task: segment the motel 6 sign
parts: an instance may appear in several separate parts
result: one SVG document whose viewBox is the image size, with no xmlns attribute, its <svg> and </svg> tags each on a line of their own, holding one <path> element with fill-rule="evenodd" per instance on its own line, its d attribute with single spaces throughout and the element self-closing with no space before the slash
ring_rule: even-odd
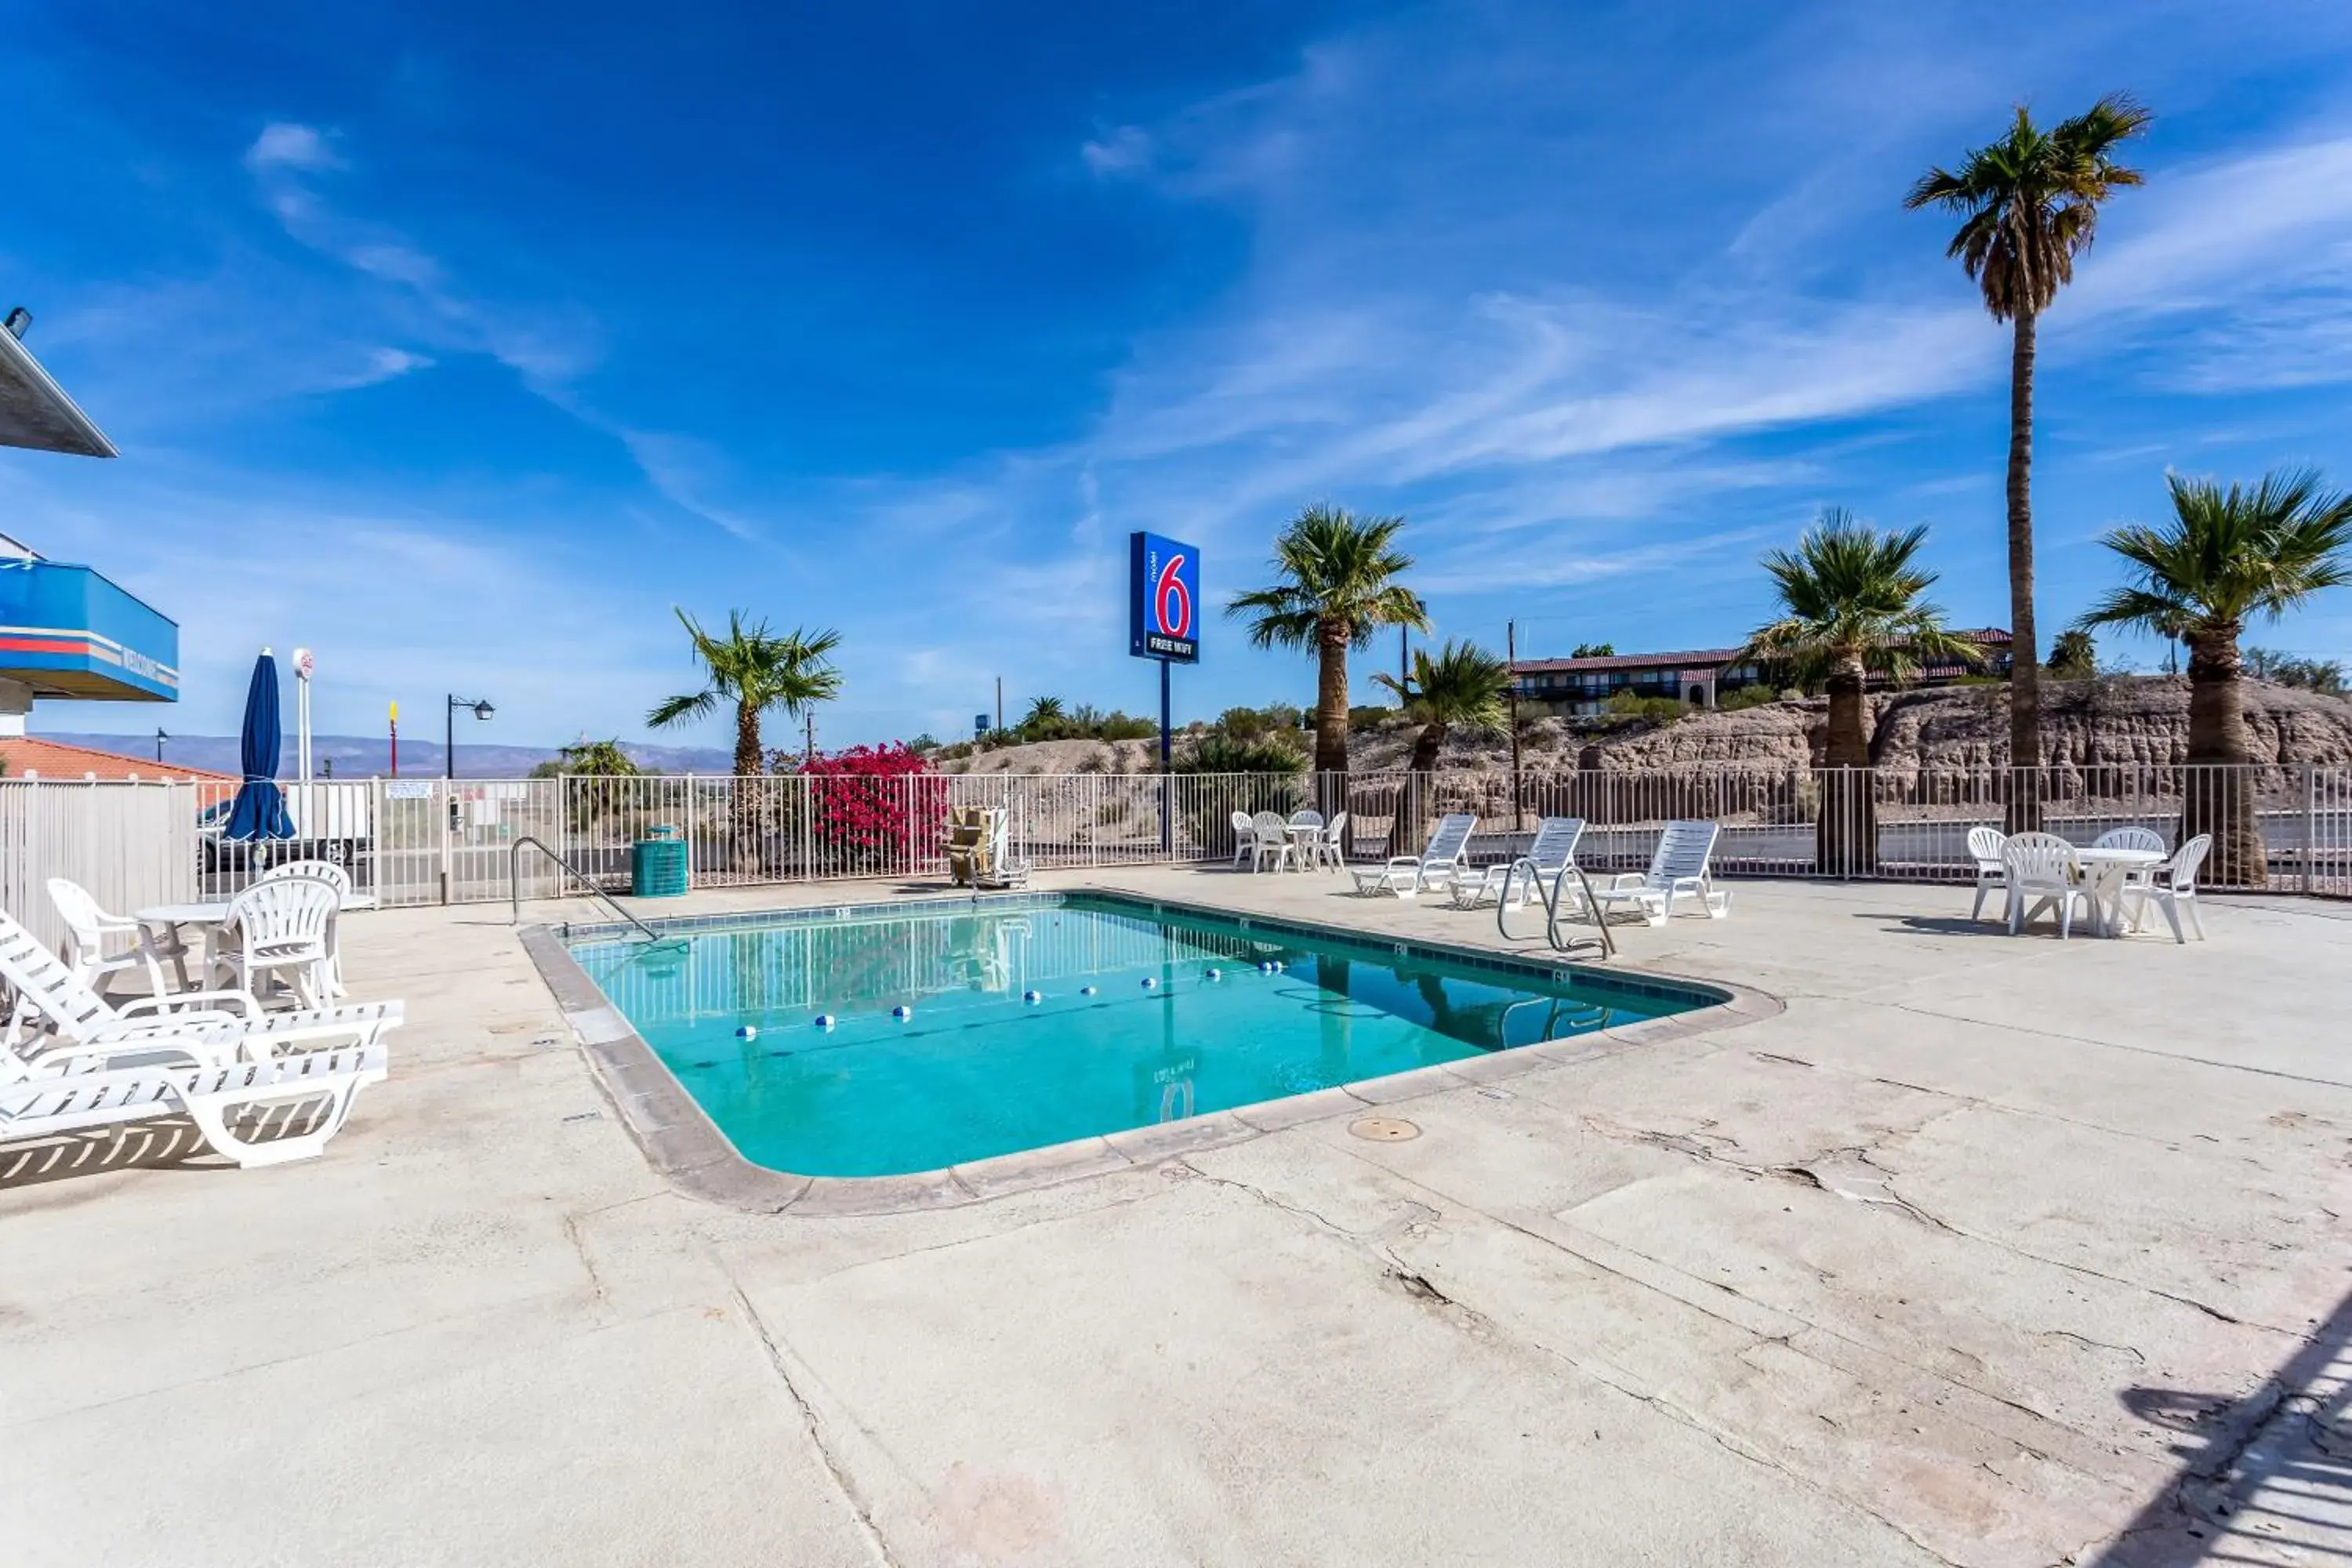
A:
<svg viewBox="0 0 2352 1568">
<path fill-rule="evenodd" d="M 1138 531 L 1130 539 L 1130 655 L 1170 662 L 1198 662 L 1200 603 L 1198 552 L 1193 546 Z"/>
</svg>

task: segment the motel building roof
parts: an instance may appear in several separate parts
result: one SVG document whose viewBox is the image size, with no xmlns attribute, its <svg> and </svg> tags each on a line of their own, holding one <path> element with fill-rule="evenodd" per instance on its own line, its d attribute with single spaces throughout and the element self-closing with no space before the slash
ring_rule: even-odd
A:
<svg viewBox="0 0 2352 1568">
<path fill-rule="evenodd" d="M 1715 668 L 1740 661 L 1745 649 L 1737 647 L 1563 658 L 1518 659 L 1511 668 L 1516 674 L 1559 673 L 1594 673 L 1658 668 Z M 1959 631 L 1955 636 L 1986 647 L 2009 648 L 2012 640 L 2009 630 L 1989 627 Z"/>
</svg>

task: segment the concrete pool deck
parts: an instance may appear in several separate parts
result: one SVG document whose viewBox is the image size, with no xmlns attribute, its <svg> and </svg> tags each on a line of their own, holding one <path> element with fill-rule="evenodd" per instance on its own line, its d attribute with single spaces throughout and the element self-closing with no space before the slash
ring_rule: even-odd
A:
<svg viewBox="0 0 2352 1568">
<path fill-rule="evenodd" d="M 500 908 L 387 911 L 345 922 L 346 969 L 354 994 L 407 999 L 394 1068 L 321 1159 L 257 1172 L 164 1164 L 0 1189 L 0 1538 L 11 1563 L 1161 1564 L 2291 1563 L 2342 1554 L 2352 1475 L 2328 1456 L 2352 1267 L 2352 906 L 2210 899 L 2210 942 L 2010 940 L 1967 922 L 1964 889 L 1742 882 L 1730 920 L 1622 930 L 1622 966 L 1754 988 L 1787 1010 L 1701 1035 L 1643 1041 L 1378 1106 L 1421 1135 L 1376 1143 L 1328 1118 L 955 1207 L 866 1217 L 751 1214 L 689 1197 L 655 1173 L 618 1121 Z M 1493 914 L 1342 897 L 1336 879 L 1138 868 L 1042 879 L 1492 946 Z M 868 899 L 868 885 L 700 893 L 663 913 Z M 587 905 L 536 905 L 525 919 L 599 919 Z"/>
</svg>

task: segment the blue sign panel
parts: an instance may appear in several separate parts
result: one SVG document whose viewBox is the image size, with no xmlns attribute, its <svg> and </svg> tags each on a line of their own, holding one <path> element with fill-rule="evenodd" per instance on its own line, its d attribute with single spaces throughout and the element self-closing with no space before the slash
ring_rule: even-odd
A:
<svg viewBox="0 0 2352 1568">
<path fill-rule="evenodd" d="M 1130 655 L 1172 662 L 1198 662 L 1200 605 L 1198 552 L 1195 547 L 1139 531 L 1131 535 L 1130 569 Z"/>
<path fill-rule="evenodd" d="M 175 701 L 179 694 L 177 628 L 174 623 L 88 567 L 33 560 L 0 560 L 0 676 L 28 683 L 37 698 Z"/>
</svg>

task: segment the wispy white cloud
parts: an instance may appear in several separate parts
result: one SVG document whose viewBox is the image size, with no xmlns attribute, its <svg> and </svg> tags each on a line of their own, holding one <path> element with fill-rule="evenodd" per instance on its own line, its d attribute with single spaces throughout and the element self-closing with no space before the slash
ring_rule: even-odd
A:
<svg viewBox="0 0 2352 1568">
<path fill-rule="evenodd" d="M 302 123 L 279 121 L 266 125 L 245 153 L 246 166 L 256 171 L 285 169 L 316 172 L 341 167 L 341 161 L 319 130 Z"/>
<path fill-rule="evenodd" d="M 1084 142 L 1079 150 L 1082 162 L 1098 177 L 1118 176 L 1148 166 L 1151 159 L 1153 144 L 1150 137 L 1138 126 L 1119 126 L 1098 137 Z"/>
</svg>

